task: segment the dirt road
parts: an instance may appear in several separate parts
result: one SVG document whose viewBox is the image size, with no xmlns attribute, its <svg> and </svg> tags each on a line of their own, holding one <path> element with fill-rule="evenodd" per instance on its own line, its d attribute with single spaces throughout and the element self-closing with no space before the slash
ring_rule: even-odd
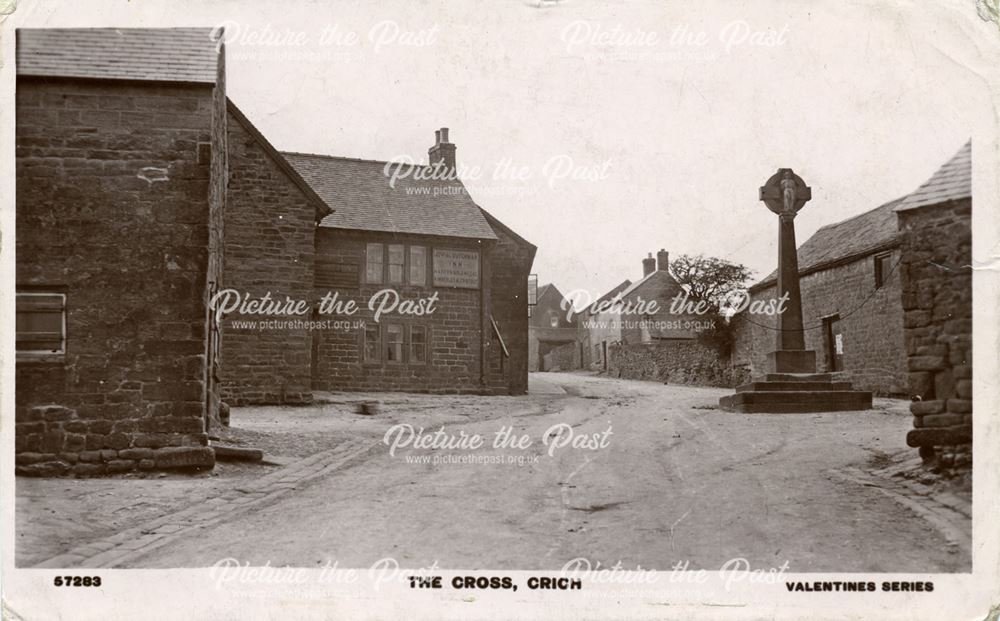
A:
<svg viewBox="0 0 1000 621">
<path fill-rule="evenodd" d="M 133 567 L 209 566 L 226 557 L 257 565 L 368 567 L 378 559 L 393 558 L 403 567 L 558 569 L 577 557 L 609 567 L 667 570 L 681 562 L 689 569 L 717 569 L 732 558 L 746 558 L 753 568 L 780 568 L 787 560 L 789 572 L 949 572 L 970 570 L 969 551 L 945 544 L 941 531 L 876 488 L 845 480 L 835 472 L 851 465 L 872 465 L 903 449 L 909 419 L 902 408 L 864 412 L 788 415 L 730 414 L 712 407 L 725 390 L 674 386 L 564 374 L 544 374 L 548 389 L 522 398 L 455 398 L 435 408 L 433 399 L 384 403 L 381 415 L 370 417 L 326 413 L 321 408 L 234 410 L 234 424 L 263 433 L 295 426 L 305 436 L 343 429 L 373 445 L 364 458 L 289 493 L 280 501 L 200 529 L 127 564 Z M 462 449 L 397 447 L 392 456 L 384 435 L 400 424 L 411 424 L 430 443 L 436 430 L 454 443 L 466 438 Z M 528 448 L 492 448 L 496 434 L 506 427 L 530 440 Z M 553 434 L 570 444 L 554 449 L 542 439 Z M 467 439 L 481 435 L 485 446 L 470 448 Z"/>
</svg>

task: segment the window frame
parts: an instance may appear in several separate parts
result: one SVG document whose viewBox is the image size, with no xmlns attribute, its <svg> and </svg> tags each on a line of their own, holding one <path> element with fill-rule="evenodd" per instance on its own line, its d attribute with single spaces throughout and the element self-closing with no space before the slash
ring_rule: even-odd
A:
<svg viewBox="0 0 1000 621">
<path fill-rule="evenodd" d="M 65 356 L 67 345 L 67 296 L 66 292 L 47 290 L 21 291 L 15 290 L 15 356 L 35 359 L 48 358 L 60 358 Z M 59 312 L 61 321 L 60 330 L 60 345 L 58 350 L 21 350 L 17 348 L 18 332 L 16 326 L 16 317 L 18 313 L 17 302 L 20 297 L 56 297 L 60 298 Z"/>
<path fill-rule="evenodd" d="M 376 285 L 390 285 L 424 287 L 429 287 L 432 279 L 432 264 L 433 246 L 427 243 L 389 242 L 384 241 L 374 242 L 365 241 L 364 246 L 364 257 L 362 262 L 363 284 Z M 368 267 L 374 265 L 371 261 L 370 249 L 377 245 L 380 249 L 379 254 L 381 261 L 378 279 L 373 278 L 373 274 Z M 420 249 L 423 254 L 423 268 L 419 270 L 420 278 L 419 282 L 414 280 L 413 249 Z M 392 254 L 390 248 L 397 247 L 402 248 L 402 263 L 390 263 Z M 402 279 L 398 281 L 392 280 L 392 269 L 395 265 L 400 267 Z"/>
<path fill-rule="evenodd" d="M 409 245 L 404 243 L 388 243 L 384 245 L 385 249 L 384 254 L 384 276 L 383 283 L 390 285 L 403 285 L 408 284 L 408 249 Z M 392 263 L 392 247 L 397 247 L 401 249 L 401 254 L 402 262 L 397 264 Z M 392 268 L 397 265 L 400 269 L 400 277 L 399 281 L 394 281 L 392 275 Z"/>
<path fill-rule="evenodd" d="M 875 284 L 875 289 L 880 289 L 885 286 L 887 282 L 887 278 L 883 275 L 884 267 L 892 257 L 892 252 L 883 252 L 875 255 L 874 254 L 873 261 Z M 891 278 L 891 273 L 887 275 Z"/>
<path fill-rule="evenodd" d="M 361 361 L 363 364 L 376 365 L 382 365 L 382 345 L 383 341 L 382 334 L 382 325 L 374 322 L 370 323 L 366 323 L 364 328 L 361 332 Z M 368 356 L 368 341 L 369 327 L 374 326 L 377 337 L 375 343 L 375 348 L 376 356 L 372 358 Z"/>
<path fill-rule="evenodd" d="M 366 242 L 365 247 L 365 259 L 364 263 L 365 267 L 365 284 L 385 284 L 386 280 L 386 244 L 379 242 Z M 371 260 L 371 247 L 378 246 L 380 258 L 378 280 L 372 279 Z"/>
<path fill-rule="evenodd" d="M 385 331 L 382 350 L 384 354 L 382 362 L 386 365 L 401 365 L 405 364 L 406 346 L 406 330 L 404 324 L 397 322 L 390 322 L 385 324 Z M 399 327 L 399 333 L 398 349 L 399 355 L 397 360 L 389 360 L 389 348 L 393 343 L 389 341 L 390 329 L 393 327 Z"/>
<path fill-rule="evenodd" d="M 406 343 L 407 363 L 413 365 L 418 365 L 423 366 L 428 364 L 429 360 L 429 354 L 430 330 L 428 326 L 424 324 L 411 324 L 407 326 L 407 338 Z M 414 360 L 413 351 L 414 344 L 413 339 L 413 333 L 414 329 L 422 330 L 424 341 L 420 344 L 423 348 L 423 356 L 422 360 Z"/>
<path fill-rule="evenodd" d="M 429 245 L 417 244 L 407 244 L 405 254 L 406 264 L 406 268 L 405 272 L 407 283 L 412 286 L 426 287 L 429 280 L 428 276 L 428 272 L 430 249 Z M 412 262 L 413 251 L 416 247 L 423 251 L 423 267 L 420 282 L 413 282 L 413 260 Z"/>
</svg>

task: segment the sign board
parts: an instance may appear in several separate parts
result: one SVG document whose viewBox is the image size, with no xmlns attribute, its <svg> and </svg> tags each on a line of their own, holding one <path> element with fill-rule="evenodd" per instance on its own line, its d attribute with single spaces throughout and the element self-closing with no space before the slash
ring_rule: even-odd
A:
<svg viewBox="0 0 1000 621">
<path fill-rule="evenodd" d="M 527 302 L 529 306 L 535 306 L 537 303 L 538 275 L 534 274 L 529 274 L 528 279 L 528 283 Z"/>
<path fill-rule="evenodd" d="M 479 288 L 480 273 L 479 268 L 479 251 L 471 251 L 453 250 L 434 248 L 433 253 L 433 280 L 435 286 L 466 288 Z"/>
</svg>

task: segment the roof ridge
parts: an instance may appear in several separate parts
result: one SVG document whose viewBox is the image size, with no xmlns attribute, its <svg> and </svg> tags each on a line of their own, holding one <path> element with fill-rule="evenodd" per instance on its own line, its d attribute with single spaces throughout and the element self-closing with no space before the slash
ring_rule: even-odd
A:
<svg viewBox="0 0 1000 621">
<path fill-rule="evenodd" d="M 312 157 L 334 160 L 359 162 L 363 163 L 384 164 L 407 164 L 407 162 L 395 162 L 387 160 L 378 160 L 346 156 L 342 156 L 327 154 L 310 153 L 293 151 L 279 151 L 284 155 L 288 155 Z M 414 163 L 410 165 L 418 167 L 428 167 L 430 164 L 418 164 Z"/>
<path fill-rule="evenodd" d="M 823 225 L 816 232 L 825 229 L 836 227 L 842 225 L 851 221 L 871 214 L 871 213 L 888 206 L 900 203 L 910 196 L 908 194 L 902 196 L 865 211 L 835 222 Z"/>
</svg>

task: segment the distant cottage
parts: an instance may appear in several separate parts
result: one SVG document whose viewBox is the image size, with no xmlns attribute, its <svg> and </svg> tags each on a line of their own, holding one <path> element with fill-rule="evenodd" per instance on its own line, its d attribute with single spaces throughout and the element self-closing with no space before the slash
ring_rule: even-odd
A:
<svg viewBox="0 0 1000 621">
<path fill-rule="evenodd" d="M 554 284 L 549 283 L 538 287 L 535 304 L 530 311 L 528 342 L 529 371 L 567 371 L 581 368 L 582 348 L 580 328 L 577 316 L 571 310 L 570 303 Z"/>
</svg>

